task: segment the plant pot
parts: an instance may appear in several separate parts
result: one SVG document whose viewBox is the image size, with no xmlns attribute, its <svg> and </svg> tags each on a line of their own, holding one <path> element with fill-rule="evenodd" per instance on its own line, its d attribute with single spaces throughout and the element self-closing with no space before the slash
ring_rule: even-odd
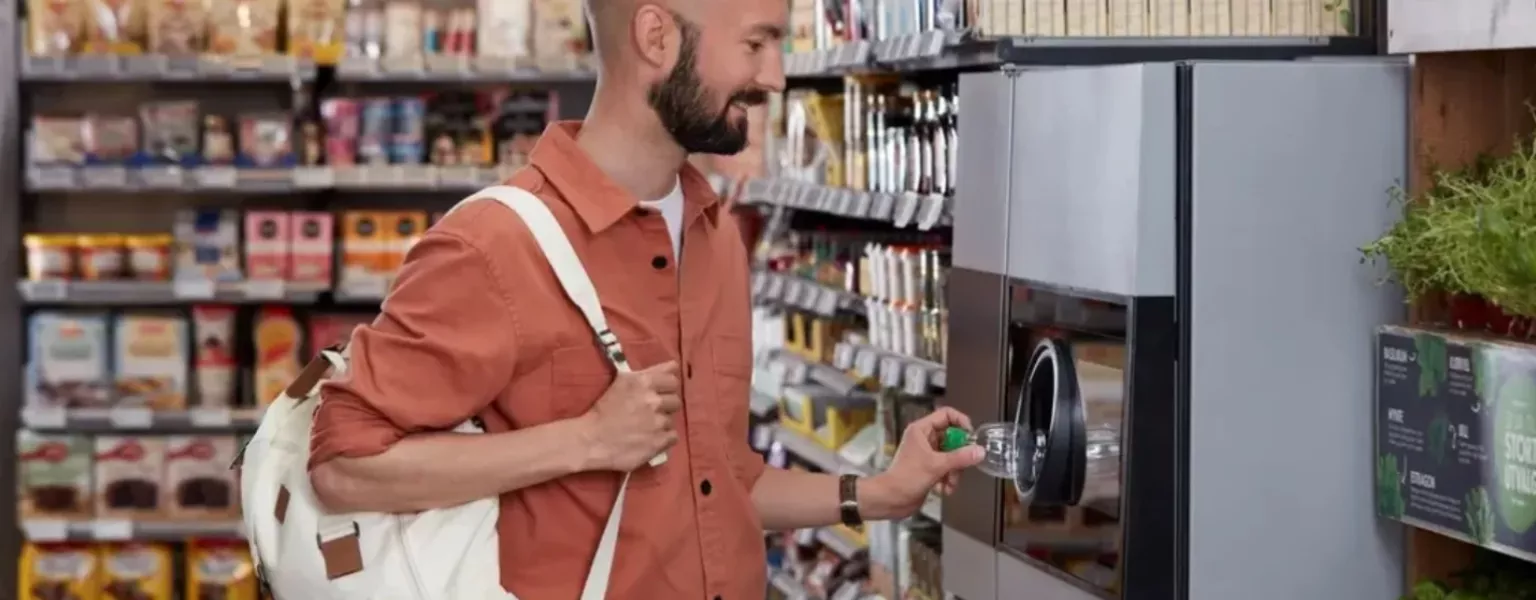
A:
<svg viewBox="0 0 1536 600">
<path fill-rule="evenodd" d="M 1509 325 L 1505 324 L 1503 329 L 1495 329 L 1490 321 L 1491 305 L 1480 296 L 1469 294 L 1453 294 L 1449 301 L 1450 319 L 1453 326 L 1461 330 L 1489 330 L 1503 335 Z"/>
</svg>

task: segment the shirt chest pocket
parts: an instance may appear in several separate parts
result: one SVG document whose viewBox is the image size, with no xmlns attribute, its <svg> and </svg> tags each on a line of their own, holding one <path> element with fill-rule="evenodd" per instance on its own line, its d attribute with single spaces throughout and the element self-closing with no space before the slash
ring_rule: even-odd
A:
<svg viewBox="0 0 1536 600">
<path fill-rule="evenodd" d="M 750 341 L 742 336 L 718 335 L 711 338 L 711 354 L 715 386 L 713 404 L 721 414 L 728 454 L 732 459 L 732 464 L 742 470 L 747 461 L 737 454 L 751 452 L 749 445 L 744 442 L 749 434 L 749 409 L 751 393 L 752 353 Z M 747 476 L 744 472 L 735 474 L 741 477 Z"/>
<path fill-rule="evenodd" d="M 550 392 L 545 398 L 523 404 L 532 411 L 525 421 L 533 423 L 546 423 L 579 417 L 590 411 L 612 383 L 615 369 L 595 344 L 584 343 L 558 348 L 549 354 Z M 637 339 L 622 343 L 632 368 L 638 370 L 659 364 L 671 358 L 662 345 L 650 339 Z M 604 487 L 616 487 L 617 480 L 613 473 L 588 472 L 561 479 L 562 484 L 581 488 Z M 663 477 L 670 463 L 657 467 L 643 467 L 631 474 L 630 485 L 634 487 L 653 485 Z"/>
</svg>

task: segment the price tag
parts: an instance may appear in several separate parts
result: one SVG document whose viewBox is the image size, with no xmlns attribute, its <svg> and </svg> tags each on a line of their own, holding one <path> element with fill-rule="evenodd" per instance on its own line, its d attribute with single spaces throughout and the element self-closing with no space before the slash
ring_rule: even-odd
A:
<svg viewBox="0 0 1536 600">
<path fill-rule="evenodd" d="M 121 429 L 149 429 L 153 423 L 153 413 L 150 409 L 141 407 L 118 407 L 110 410 L 108 417 L 114 428 Z"/>
<path fill-rule="evenodd" d="M 767 424 L 760 424 L 753 428 L 752 441 L 753 448 L 759 450 L 764 450 L 770 446 L 774 438 L 774 427 Z"/>
<path fill-rule="evenodd" d="M 934 30 L 925 34 L 924 45 L 921 51 L 923 57 L 932 57 L 941 55 L 946 47 L 946 32 L 942 30 Z"/>
<path fill-rule="evenodd" d="M 22 528 L 27 540 L 37 542 L 51 542 L 64 541 L 68 539 L 68 524 L 65 520 L 47 519 L 28 519 L 22 523 Z"/>
<path fill-rule="evenodd" d="M 766 297 L 770 300 L 778 300 L 783 298 L 785 285 L 785 278 L 780 276 L 770 275 L 770 280 L 767 288 Z"/>
<path fill-rule="evenodd" d="M 141 186 L 152 188 L 164 188 L 169 189 L 182 187 L 185 183 L 181 168 L 174 166 L 154 166 L 140 169 L 136 172 L 137 180 Z"/>
<path fill-rule="evenodd" d="M 846 371 L 852 369 L 856 352 L 856 347 L 845 342 L 840 342 L 834 346 L 833 361 L 833 366 L 840 370 Z"/>
<path fill-rule="evenodd" d="M 830 292 L 828 289 L 811 284 L 806 284 L 802 292 L 798 305 L 801 309 L 809 311 L 815 311 L 820 304 L 823 296 Z"/>
<path fill-rule="evenodd" d="M 286 282 L 282 280 L 265 279 L 267 280 L 250 280 L 244 283 L 244 292 L 247 298 L 254 300 L 276 300 L 283 299 L 286 295 Z"/>
<path fill-rule="evenodd" d="M 112 167 L 87 167 L 81 171 L 82 184 L 87 187 L 98 188 L 121 188 L 127 186 L 127 170 L 122 167 Z"/>
<path fill-rule="evenodd" d="M 302 167 L 295 169 L 292 173 L 292 182 L 294 186 L 302 188 L 325 188 L 333 186 L 335 182 L 334 172 L 330 168 L 324 167 Z"/>
<path fill-rule="evenodd" d="M 910 192 L 904 192 L 895 200 L 895 207 L 892 217 L 892 221 L 895 227 L 903 228 L 909 225 L 913 220 L 917 213 L 920 202 L 920 198 L 917 194 Z"/>
<path fill-rule="evenodd" d="M 180 279 L 173 282 L 172 291 L 174 297 L 179 299 L 204 300 L 214 298 L 216 291 L 215 283 L 208 279 Z"/>
<path fill-rule="evenodd" d="M 849 215 L 855 205 L 856 201 L 857 193 L 849 190 L 844 190 L 838 195 L 833 212 L 840 215 Z"/>
<path fill-rule="evenodd" d="M 874 350 L 867 348 L 860 348 L 856 353 L 854 361 L 854 365 L 853 369 L 855 373 L 864 378 L 870 377 L 876 374 L 878 368 L 879 354 Z"/>
<path fill-rule="evenodd" d="M 62 301 L 66 299 L 68 286 L 67 282 L 62 280 L 42 280 L 28 283 L 25 289 L 29 300 L 45 302 L 54 301 Z"/>
<path fill-rule="evenodd" d="M 782 302 L 791 306 L 798 306 L 802 295 L 804 291 L 804 284 L 797 279 L 789 280 Z"/>
<path fill-rule="evenodd" d="M 923 199 L 922 206 L 917 217 L 917 229 L 924 231 L 929 230 L 936 226 L 943 217 L 945 213 L 947 199 L 940 195 L 930 195 Z"/>
<path fill-rule="evenodd" d="M 754 273 L 752 277 L 752 282 L 751 293 L 753 297 L 757 297 L 761 296 L 767 285 L 767 278 L 768 276 L 762 273 Z"/>
<path fill-rule="evenodd" d="M 902 384 L 902 380 L 903 374 L 901 361 L 895 357 L 888 356 L 881 359 L 879 367 L 879 379 L 882 386 L 888 388 L 900 388 Z"/>
<path fill-rule="evenodd" d="M 362 277 L 344 281 L 341 287 L 346 297 L 354 299 L 380 300 L 386 296 L 388 291 L 388 281 L 382 277 Z"/>
<path fill-rule="evenodd" d="M 885 193 L 877 193 L 872 201 L 871 211 L 869 217 L 879 220 L 887 220 L 891 219 L 895 202 L 895 196 Z"/>
<path fill-rule="evenodd" d="M 63 429 L 67 426 L 68 410 L 62 407 L 28 407 L 23 409 L 22 416 L 24 426 L 31 429 Z"/>
<path fill-rule="evenodd" d="M 911 363 L 905 366 L 903 391 L 907 394 L 917 396 L 926 395 L 928 392 L 928 369 L 921 364 Z"/>
<path fill-rule="evenodd" d="M 195 180 L 199 186 L 209 188 L 234 188 L 237 183 L 238 175 L 237 170 L 232 167 L 204 167 L 197 170 Z"/>
<path fill-rule="evenodd" d="M 132 521 L 122 520 L 98 520 L 92 523 L 92 537 L 100 541 L 125 541 L 133 538 L 134 528 Z"/>
<path fill-rule="evenodd" d="M 232 425 L 233 417 L 232 411 L 227 408 L 213 408 L 196 408 L 189 411 L 189 419 L 192 426 L 196 428 L 224 428 Z"/>
<path fill-rule="evenodd" d="M 851 206 L 848 212 L 849 217 L 864 218 L 868 216 L 873 201 L 871 192 L 861 192 L 854 193 Z"/>
<path fill-rule="evenodd" d="M 818 299 L 813 309 L 817 313 L 829 317 L 834 316 L 837 310 L 841 293 L 835 290 L 829 289 L 825 289 Z"/>
</svg>

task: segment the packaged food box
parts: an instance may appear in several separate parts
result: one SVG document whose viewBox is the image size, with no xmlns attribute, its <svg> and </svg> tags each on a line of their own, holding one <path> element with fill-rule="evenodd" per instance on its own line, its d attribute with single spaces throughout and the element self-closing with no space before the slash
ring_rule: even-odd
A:
<svg viewBox="0 0 1536 600">
<path fill-rule="evenodd" d="M 19 597 L 23 600 L 104 600 L 101 593 L 99 556 L 89 544 L 44 544 L 26 543 L 22 548 L 18 581 Z"/>
<path fill-rule="evenodd" d="M 17 454 L 18 512 L 22 518 L 53 518 L 64 519 L 87 518 L 93 514 L 92 492 L 93 448 L 91 439 L 85 436 L 40 434 L 22 429 L 17 435 Z"/>
<path fill-rule="evenodd" d="M 382 220 L 384 239 L 384 256 L 382 268 L 392 279 L 403 264 L 409 251 L 421 238 L 427 228 L 427 213 L 419 211 L 399 211 L 383 213 Z"/>
<path fill-rule="evenodd" d="M 293 212 L 291 216 L 290 230 L 291 236 L 289 277 L 292 285 L 306 289 L 329 289 L 332 283 L 334 239 L 334 219 L 329 212 Z"/>
<path fill-rule="evenodd" d="M 164 314 L 122 314 L 116 318 L 113 359 L 118 406 L 151 408 L 157 410 L 182 410 L 187 406 L 189 349 L 187 321 L 181 317 Z"/>
<path fill-rule="evenodd" d="M 246 543 L 234 540 L 193 540 L 188 545 L 186 555 L 185 600 L 259 600 L 255 570 Z"/>
<path fill-rule="evenodd" d="M 195 402 L 199 407 L 218 408 L 227 408 L 236 405 L 236 386 L 238 366 L 234 352 L 234 339 L 236 311 L 234 307 L 217 305 L 197 305 L 192 308 L 193 321 L 194 351 L 193 362 L 197 393 Z"/>
<path fill-rule="evenodd" d="M 218 282 L 230 282 L 242 280 L 239 239 L 240 235 L 240 216 L 237 210 L 199 209 L 178 212 L 173 228 L 176 247 L 176 259 L 174 275 L 177 279 L 208 280 Z"/>
<path fill-rule="evenodd" d="M 355 289 L 384 281 L 387 271 L 384 267 L 386 243 L 381 228 L 380 213 L 368 211 L 346 211 L 342 216 L 340 276 L 341 288 L 346 289 Z"/>
<path fill-rule="evenodd" d="M 162 514 L 160 499 L 161 484 L 164 472 L 164 441 L 157 437 L 121 436 L 98 436 L 95 441 L 95 477 L 97 502 L 96 513 L 98 517 L 131 519 L 158 516 Z"/>
<path fill-rule="evenodd" d="M 300 354 L 303 346 L 303 332 L 291 311 L 285 307 L 269 307 L 261 308 L 256 320 L 253 338 L 255 346 L 255 363 L 254 368 L 256 401 L 263 406 L 275 400 L 288 385 L 298 376 L 304 362 Z"/>
<path fill-rule="evenodd" d="M 168 546 L 160 544 L 134 543 L 116 543 L 99 546 L 101 578 L 101 588 L 104 593 L 103 600 L 173 600 L 175 596 L 173 553 Z"/>
<path fill-rule="evenodd" d="M 247 279 L 261 281 L 287 281 L 289 276 L 290 226 L 290 218 L 287 213 L 274 211 L 252 211 L 245 214 L 245 268 Z"/>
<path fill-rule="evenodd" d="M 166 438 L 165 469 L 165 487 L 169 497 L 166 503 L 173 516 L 180 518 L 202 518 L 238 516 L 238 488 L 231 465 L 237 453 L 237 439 L 233 436 L 170 436 Z"/>
<path fill-rule="evenodd" d="M 109 405 L 108 382 L 110 376 L 107 337 L 108 320 L 105 313 L 49 312 L 35 312 L 30 319 L 29 365 L 26 371 L 26 401 L 27 406 L 62 408 L 99 408 Z"/>
</svg>

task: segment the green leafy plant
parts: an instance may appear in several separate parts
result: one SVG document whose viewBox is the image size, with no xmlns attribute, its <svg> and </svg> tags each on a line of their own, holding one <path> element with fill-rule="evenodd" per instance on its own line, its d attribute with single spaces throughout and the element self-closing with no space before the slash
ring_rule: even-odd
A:
<svg viewBox="0 0 1536 600">
<path fill-rule="evenodd" d="M 1402 493 L 1401 475 L 1396 458 L 1390 454 L 1381 454 L 1376 471 L 1378 511 L 1382 517 L 1396 519 L 1402 516 L 1404 509 L 1404 501 Z"/>
<path fill-rule="evenodd" d="M 1431 397 L 1436 394 L 1439 384 L 1445 381 L 1447 377 L 1448 367 L 1447 351 L 1445 339 L 1438 335 L 1427 333 L 1421 333 L 1415 336 L 1416 360 L 1420 370 L 1419 387 L 1419 396 L 1424 397 Z"/>
<path fill-rule="evenodd" d="M 1445 579 L 1434 579 L 1417 582 L 1401 600 L 1536 600 L 1536 571 L 1531 564 L 1492 552 L 1481 551 L 1469 567 Z"/>
<path fill-rule="evenodd" d="M 1493 517 L 1493 512 L 1488 500 L 1486 490 L 1480 486 L 1469 491 L 1465 497 L 1464 512 L 1468 535 L 1479 544 L 1486 544 L 1492 539 Z"/>
<path fill-rule="evenodd" d="M 1401 283 L 1411 300 L 1436 291 L 1482 298 L 1507 316 L 1536 317 L 1536 142 L 1517 139 L 1509 155 L 1498 159 L 1482 156 L 1465 170 L 1436 172 L 1433 186 L 1411 201 L 1399 187 L 1391 190 L 1391 200 L 1403 206 L 1403 218 L 1378 239 L 1361 248 L 1365 260 L 1385 259 L 1391 269 L 1391 278 Z M 1536 333 L 1536 320 L 1527 320 L 1520 325 L 1526 335 Z"/>
</svg>

